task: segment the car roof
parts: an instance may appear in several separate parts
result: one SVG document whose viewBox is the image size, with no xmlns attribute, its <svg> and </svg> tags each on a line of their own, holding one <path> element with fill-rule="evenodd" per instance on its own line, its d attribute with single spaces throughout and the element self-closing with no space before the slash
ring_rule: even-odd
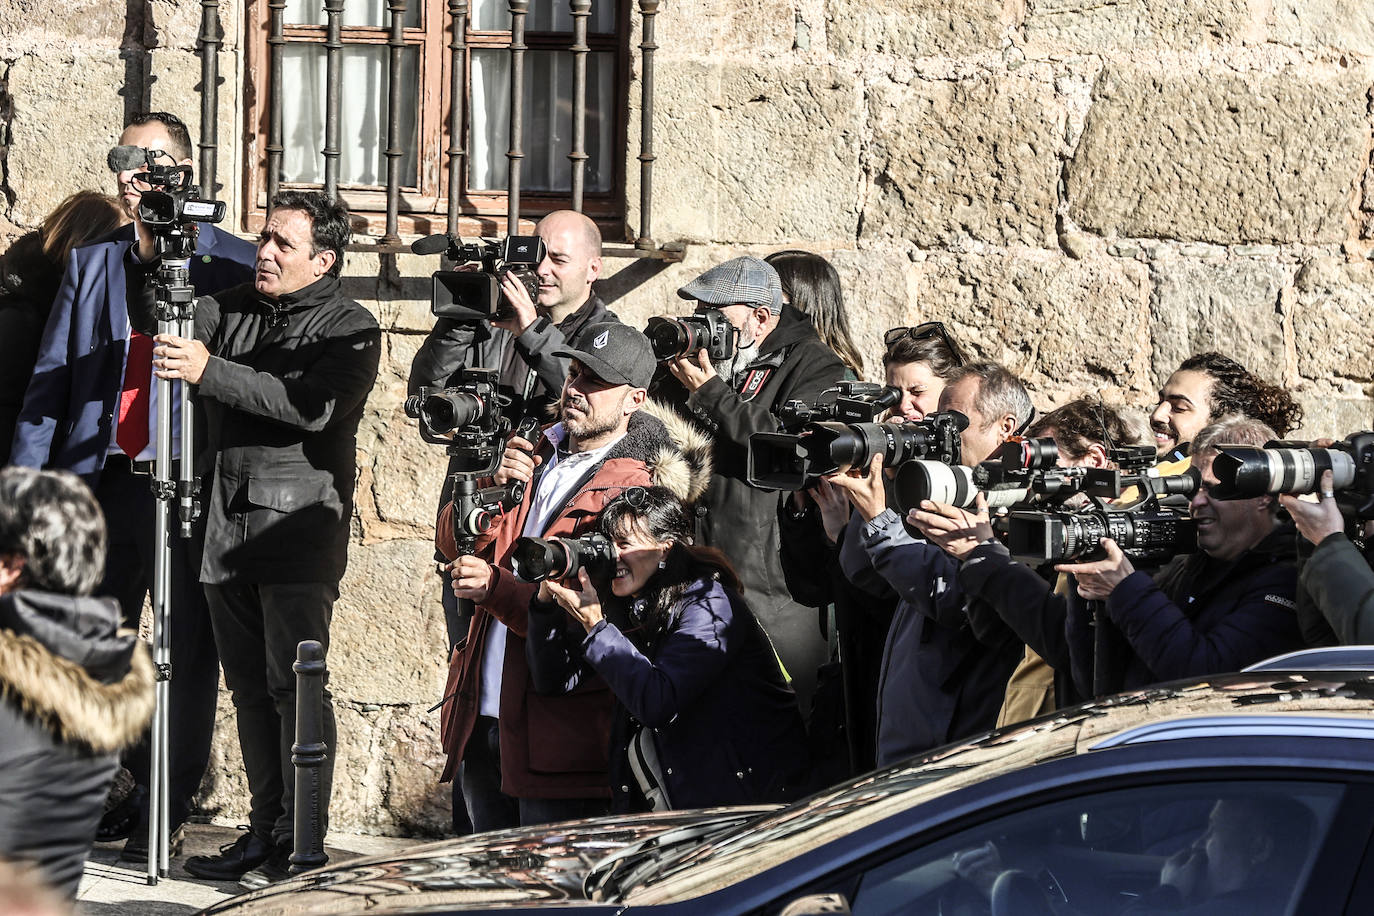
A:
<svg viewBox="0 0 1374 916">
<path fill-rule="evenodd" d="M 745 879 L 778 863 L 764 851 L 770 841 L 785 840 L 789 858 L 817 848 L 933 799 L 1012 773 L 1052 762 L 1122 754 L 1148 744 L 1160 760 L 1168 759 L 1168 742 L 1243 737 L 1268 737 L 1326 739 L 1374 739 L 1374 675 L 1366 671 L 1244 672 L 1158 685 L 1061 710 L 1029 722 L 989 732 L 872 773 L 762 817 L 730 833 L 695 848 L 646 885 L 626 895 L 625 903 L 647 904 L 695 896 Z M 1359 755 L 1367 767 L 1374 768 L 1374 745 Z"/>
</svg>

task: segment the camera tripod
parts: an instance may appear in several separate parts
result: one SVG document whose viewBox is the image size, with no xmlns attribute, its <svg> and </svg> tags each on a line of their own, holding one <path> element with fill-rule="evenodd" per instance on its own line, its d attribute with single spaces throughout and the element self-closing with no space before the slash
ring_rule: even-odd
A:
<svg viewBox="0 0 1374 916">
<path fill-rule="evenodd" d="M 194 470 L 194 418 L 187 384 L 179 380 L 157 378 L 157 433 L 152 491 L 158 504 L 155 516 L 154 573 L 151 589 L 153 659 L 156 673 L 154 714 L 150 736 L 150 755 L 147 884 L 154 885 L 169 873 L 170 838 L 169 833 L 169 691 L 172 672 L 170 637 L 172 578 L 172 537 L 189 540 L 200 508 Z M 194 335 L 195 293 L 189 281 L 189 264 L 195 248 L 195 231 L 155 234 L 160 261 L 155 280 L 157 332 L 191 339 Z M 179 412 L 180 458 L 174 459 L 172 451 L 173 411 L 174 402 Z"/>
</svg>

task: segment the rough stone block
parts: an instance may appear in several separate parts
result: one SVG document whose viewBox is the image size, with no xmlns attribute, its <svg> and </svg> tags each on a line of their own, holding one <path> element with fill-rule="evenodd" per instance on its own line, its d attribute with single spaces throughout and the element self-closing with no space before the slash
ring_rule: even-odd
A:
<svg viewBox="0 0 1374 916">
<path fill-rule="evenodd" d="M 401 539 L 372 544 L 353 543 L 350 548 L 349 568 L 342 582 L 333 617 L 329 661 L 333 688 L 338 696 L 365 703 L 432 705 L 441 695 L 447 663 L 447 639 L 440 602 L 440 580 L 434 569 L 432 541 L 417 539 Z"/>
<path fill-rule="evenodd" d="M 35 0 L 13 0 L 0 5 L 0 57 L 11 57 L 27 53 L 40 53 L 46 55 L 54 51 L 70 53 L 79 48 L 117 49 L 131 24 L 128 20 L 129 12 L 135 7 L 122 3 L 112 3 L 107 0 L 76 0 L 61 5 L 60 12 L 52 3 Z"/>
<path fill-rule="evenodd" d="M 1255 26 L 1248 0 L 1176 0 L 1172 2 L 1157 0 L 1122 0 L 1105 4 L 1097 0 L 1029 0 L 1025 21 L 1027 44 L 1033 51 L 1090 53 L 1116 49 L 1138 49 L 1144 47 L 1192 50 L 1202 46 L 1235 43 L 1246 37 Z"/>
<path fill-rule="evenodd" d="M 793 0 L 681 0 L 661 5 L 655 24 L 657 41 L 660 46 L 660 59 L 683 56 L 752 59 L 762 56 L 774 56 L 790 52 L 796 42 L 797 30 Z M 633 43 L 637 46 L 639 33 L 637 20 Z"/>
<path fill-rule="evenodd" d="M 1048 252 L 1019 250 L 973 255 L 936 254 L 914 265 L 905 324 L 942 320 L 967 352 L 1002 363 L 1033 387 L 1037 404 L 1099 391 L 1109 400 L 1139 404 L 1144 392 L 1151 391 L 1147 270 L 1141 264 L 1102 256 L 1079 260 Z"/>
<path fill-rule="evenodd" d="M 1002 0 L 857 0 L 827 0 L 827 47 L 842 58 L 860 58 L 875 54 L 887 54 L 903 57 L 923 57 L 939 55 L 961 56 L 999 48 L 1009 23 Z"/>
<path fill-rule="evenodd" d="M 1262 261 L 1241 260 L 1217 262 L 1175 258 L 1151 263 L 1152 290 L 1149 335 L 1153 343 L 1153 376 L 1162 381 L 1188 356 L 1208 350 L 1219 350 L 1271 382 L 1282 383 L 1285 377 L 1283 316 L 1280 311 L 1280 295 L 1291 280 L 1290 268 Z"/>
<path fill-rule="evenodd" d="M 688 61 L 663 61 L 655 69 L 654 151 L 656 158 L 653 168 L 652 232 L 656 238 L 702 240 L 714 238 L 722 172 L 719 160 L 719 112 L 713 103 L 720 93 L 720 71 L 717 65 Z M 630 200 L 639 203 L 638 169 L 631 169 L 635 174 Z M 628 215 L 631 226 L 641 227 L 642 214 L 636 209 Z M 639 94 L 632 93 L 632 106 L 638 119 Z M 637 155 L 636 147 L 629 155 Z"/>
<path fill-rule="evenodd" d="M 1314 279 L 1310 270 L 1303 270 L 1303 282 L 1296 291 L 1292 322 L 1298 372 L 1303 378 L 1327 381 L 1338 380 L 1363 384 L 1374 382 L 1374 337 L 1370 330 L 1374 325 L 1374 269 L 1368 262 L 1358 265 L 1341 265 L 1324 277 Z"/>
<path fill-rule="evenodd" d="M 1053 245 L 1060 148 L 1066 114 L 1051 85 L 1023 77 L 982 75 L 962 80 L 917 80 L 909 86 L 881 86 L 873 91 L 869 106 L 873 112 L 872 186 L 864 208 L 861 231 L 864 238 L 902 237 L 925 247 L 941 246 L 964 237 L 1000 244 Z"/>
<path fill-rule="evenodd" d="M 1332 392 L 1315 386 L 1295 396 L 1304 409 L 1302 425 L 1290 434 L 1290 438 L 1299 439 L 1331 438 L 1340 440 L 1353 433 L 1374 429 L 1374 400 L 1367 395 L 1349 396 L 1342 392 Z"/>
<path fill-rule="evenodd" d="M 1364 55 L 1374 54 L 1374 7 L 1364 0 L 1275 0 L 1271 15 L 1273 26 L 1270 31 L 1271 41 L 1305 48 L 1332 48 Z"/>
<path fill-rule="evenodd" d="M 105 153 L 117 140 L 123 124 L 122 88 L 126 71 L 116 49 L 88 54 L 28 55 L 16 60 L 8 69 L 8 91 L 14 103 L 7 158 L 8 184 L 17 196 L 9 219 L 22 226 L 34 226 L 67 195 L 86 188 L 110 192 L 114 186 L 105 161 Z"/>
<path fill-rule="evenodd" d="M 421 441 L 415 420 L 408 419 L 399 408 L 387 414 L 374 430 L 376 437 L 367 451 L 369 464 L 365 480 L 360 474 L 359 489 L 360 507 L 366 496 L 376 515 L 370 518 L 364 510 L 363 521 L 365 534 L 370 538 L 403 536 L 432 538 L 435 516 L 448 460 L 444 448 Z"/>
<path fill-rule="evenodd" d="M 1347 236 L 1350 198 L 1366 165 L 1369 128 L 1366 115 L 1368 75 L 1332 67 L 1292 67 L 1277 73 L 1239 73 L 1219 69 L 1178 73 L 1113 63 L 1099 77 L 1082 139 L 1066 174 L 1071 217 L 1084 228 L 1127 236 L 1198 240 L 1225 244 L 1255 242 L 1335 242 Z"/>
</svg>

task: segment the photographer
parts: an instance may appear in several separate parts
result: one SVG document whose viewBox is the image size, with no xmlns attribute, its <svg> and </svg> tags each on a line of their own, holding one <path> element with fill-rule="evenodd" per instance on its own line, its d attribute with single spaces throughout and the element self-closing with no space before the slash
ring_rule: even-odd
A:
<svg viewBox="0 0 1374 916">
<path fill-rule="evenodd" d="M 154 575 L 156 500 L 150 487 L 157 446 L 158 392 L 152 373 L 155 320 L 151 299 L 131 310 L 125 297 L 129 284 L 141 289 L 141 273 L 155 255 L 154 237 L 138 213 L 150 156 L 157 166 L 191 166 L 192 146 L 182 120 L 162 111 L 133 116 L 107 157 L 123 207 L 132 222 L 100 241 L 73 249 L 47 323 L 18 422 L 11 461 L 20 466 L 69 469 L 83 478 L 91 487 L 110 524 L 104 579 L 95 593 L 118 599 L 126 627 L 136 629 Z M 170 750 L 169 791 L 173 854 L 180 850 L 179 827 L 185 821 L 209 760 L 218 683 L 217 654 L 199 576 L 202 557 L 201 525 L 193 537 L 172 543 L 169 637 L 177 674 L 170 684 L 169 713 Z M 196 256 L 189 261 L 189 280 L 198 295 L 209 295 L 251 280 L 255 260 L 254 246 L 210 225 L 203 225 L 196 236 Z M 132 861 L 146 861 L 149 746 L 145 740 L 125 760 L 138 786 L 126 804 L 114 809 L 102 824 L 101 841 L 130 838 L 122 857 Z M 172 456 L 179 456 L 179 404 L 174 400 Z"/>
<path fill-rule="evenodd" d="M 532 455 L 514 441 L 507 447 L 496 484 L 518 479 L 530 482 L 521 501 L 478 540 L 476 555 L 454 557 L 453 508 L 450 502 L 441 512 L 435 544 L 450 557 L 454 594 L 476 603 L 467 638 L 453 653 L 440 734 L 448 759 L 441 782 L 458 776 L 474 829 L 480 831 L 590 816 L 605 811 L 610 796 L 607 763 L 612 698 L 604 682 L 593 678 L 565 696 L 545 697 L 533 688 L 525 653 L 530 603 L 537 588 L 514 578 L 510 555 L 519 537 L 576 536 L 593 526 L 603 506 L 629 486 L 670 485 L 679 499 L 694 500 L 706 486 L 705 462 L 709 446 L 666 410 L 662 419 L 646 410 L 646 390 L 655 362 L 648 340 L 639 332 L 616 322 L 585 327 L 574 348 L 561 348 L 552 354 L 571 361 L 561 398 L 560 421 L 542 432 Z"/>
<path fill-rule="evenodd" d="M 713 473 L 698 522 L 697 542 L 722 550 L 735 566 L 754 614 L 770 636 L 804 708 L 808 710 L 818 668 L 825 662 L 827 649 L 815 611 L 796 602 L 788 590 L 780 557 L 780 494 L 751 487 L 747 481 L 748 442 L 752 433 L 778 431 L 777 410 L 790 399 L 811 402 L 842 378 L 845 370 L 840 358 L 820 341 L 810 319 L 783 301 L 780 281 L 774 267 L 757 258 L 745 256 L 715 266 L 677 291 L 680 297 L 695 301 L 697 313 L 719 312 L 735 335 L 734 357 L 715 363 L 702 347 L 666 360 L 656 373 L 649 393 L 700 425 L 713 441 Z"/>
<path fill-rule="evenodd" d="M 1311 644 L 1368 645 L 1374 643 L 1374 574 L 1368 556 L 1346 535 L 1347 525 L 1333 491 L 1333 474 L 1328 470 L 1322 473 L 1316 502 L 1286 494 L 1279 496 L 1280 505 L 1291 515 L 1300 535 L 1315 547 L 1302 565 L 1299 578 L 1298 604 L 1307 640 Z M 1318 440 L 1313 446 L 1325 447 L 1331 444 L 1329 440 Z"/>
<path fill-rule="evenodd" d="M 804 731 L 794 692 L 786 685 L 771 645 L 743 599 L 727 559 L 713 549 L 690 546 L 691 517 L 674 494 L 661 487 L 633 488 L 605 505 L 598 528 L 616 547 L 616 561 L 609 582 L 594 583 L 584 567 L 575 581 L 544 580 L 530 610 L 527 655 L 536 688 L 546 694 L 565 694 L 592 676 L 603 678 L 617 698 L 611 738 L 610 782 L 616 810 L 685 808 L 787 801 L 805 784 L 807 756 Z"/>
<path fill-rule="evenodd" d="M 8 468 L 0 471 L 0 857 L 35 861 L 52 884 L 74 899 L 121 750 L 139 738 L 153 711 L 153 665 L 134 631 L 119 629 L 120 612 L 113 599 L 89 597 L 102 573 L 106 524 L 88 488 L 70 473 Z"/>
<path fill-rule="evenodd" d="M 1014 562 L 1005 546 L 996 539 L 981 495 L 975 512 L 932 502 L 910 513 L 908 520 L 917 530 L 960 562 L 958 580 L 967 598 L 969 619 L 976 633 L 986 641 L 1008 626 L 1026 646 L 1024 656 L 1008 683 L 997 725 L 1022 721 L 1082 700 L 1073 686 L 1065 631 L 1067 578 L 1048 568 L 1037 569 Z M 1059 467 L 1113 468 L 1108 452 L 1117 447 L 1145 444 L 1145 426 L 1095 399 L 1084 398 L 1069 402 L 1038 419 L 1027 432 L 1030 437 L 1051 437 L 1057 446 Z"/>
<path fill-rule="evenodd" d="M 1093 562 L 1057 565 L 1056 569 L 1075 577 L 1066 624 L 1075 686 L 1084 696 L 1099 696 L 1174 679 L 1240 670 L 1251 663 L 1304 646 L 1295 614 L 1296 575 L 1294 530 L 1276 523 L 1277 499 L 1268 495 L 1249 499 L 1217 500 L 1210 491 L 1218 482 L 1211 468 L 1219 443 L 1261 445 L 1275 437 L 1271 428 L 1253 418 L 1232 417 L 1203 429 L 1193 442 L 1193 461 L 1202 481 L 1190 504 L 1190 516 L 1196 521 L 1198 552 L 1177 557 L 1153 577 L 1137 571 L 1111 538 L 1101 540 L 1107 558 Z M 1119 630 L 1126 644 L 1124 653 L 1099 651 L 1097 638 L 1108 624 Z M 1085 607 L 1078 597 L 1100 603 L 1096 609 Z"/>
<path fill-rule="evenodd" d="M 856 511 L 841 545 L 841 568 L 852 583 L 879 597 L 892 592 L 900 598 L 888 635 L 879 677 L 877 763 L 881 766 L 993 726 L 1003 700 L 1006 684 L 1023 651 L 1019 642 L 1006 636 L 990 646 L 979 641 L 966 617 L 956 561 L 937 546 L 909 534 L 897 513 L 889 507 L 880 454 L 864 474 L 854 468 L 828 479 L 846 492 Z M 1022 384 L 1002 366 L 984 360 L 962 366 L 948 377 L 939 401 L 939 411 L 958 410 L 970 421 L 961 435 L 961 452 L 970 463 L 994 457 L 1007 437 L 1021 433 L 1034 411 Z"/>
</svg>

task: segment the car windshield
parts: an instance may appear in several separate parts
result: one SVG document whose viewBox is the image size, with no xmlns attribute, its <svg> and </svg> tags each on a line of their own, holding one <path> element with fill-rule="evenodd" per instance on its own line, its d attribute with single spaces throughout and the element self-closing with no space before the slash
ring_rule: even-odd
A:
<svg viewBox="0 0 1374 916">
<path fill-rule="evenodd" d="M 641 906 L 688 899 L 742 881 L 786 861 L 936 797 L 1010 771 L 1081 752 L 1112 735 L 1162 719 L 1225 711 L 1233 714 L 1274 712 L 1273 704 L 1281 702 L 1286 711 L 1297 711 L 1310 704 L 1325 714 L 1338 714 L 1347 708 L 1367 712 L 1367 683 L 1356 690 L 1342 677 L 1238 675 L 1191 683 L 1157 686 L 1070 709 L 1016 727 L 941 748 L 906 763 L 875 772 L 698 842 L 685 844 L 617 881 L 619 895 L 593 896 Z M 1332 705 L 1331 697 L 1350 697 L 1346 703 Z"/>
</svg>

